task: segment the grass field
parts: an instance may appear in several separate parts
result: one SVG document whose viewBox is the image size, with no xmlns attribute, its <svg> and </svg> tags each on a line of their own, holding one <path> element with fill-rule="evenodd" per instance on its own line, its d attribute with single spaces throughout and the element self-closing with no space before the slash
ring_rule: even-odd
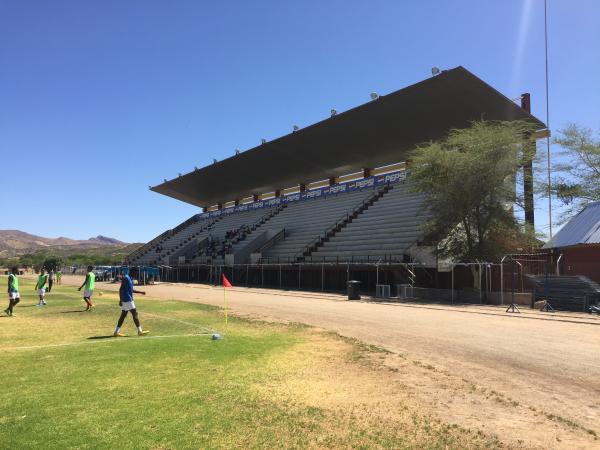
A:
<svg viewBox="0 0 600 450">
<path fill-rule="evenodd" d="M 142 325 L 152 333 L 138 338 L 129 316 L 123 331 L 132 337 L 111 338 L 119 312 L 115 293 L 96 294 L 97 309 L 84 313 L 80 293 L 72 287 L 60 286 L 47 295 L 48 306 L 38 308 L 32 281 L 21 279 L 22 302 L 15 308 L 16 317 L 0 317 L 0 337 L 4 351 L 0 371 L 3 392 L 0 398 L 0 449 L 116 448 L 157 449 L 226 448 L 491 448 L 502 445 L 495 438 L 446 424 L 422 410 L 398 385 L 386 381 L 386 371 L 376 363 L 382 351 L 320 330 L 298 325 L 285 325 L 231 318 L 225 331 L 222 312 L 219 308 L 170 300 L 158 300 L 139 296 L 136 300 Z M 225 335 L 223 340 L 212 341 L 209 333 L 215 330 Z M 1 286 L 6 287 L 6 277 L 1 277 Z"/>
</svg>

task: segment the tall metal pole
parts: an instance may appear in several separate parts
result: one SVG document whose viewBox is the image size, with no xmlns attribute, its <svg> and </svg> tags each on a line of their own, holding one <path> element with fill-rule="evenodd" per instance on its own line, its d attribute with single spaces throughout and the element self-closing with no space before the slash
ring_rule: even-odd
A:
<svg viewBox="0 0 600 450">
<path fill-rule="evenodd" d="M 544 0 L 544 23 L 545 45 L 545 79 L 546 101 L 546 123 L 548 130 L 550 130 L 549 109 L 549 93 L 548 60 L 548 42 L 547 19 L 547 0 Z M 552 213 L 551 179 L 551 165 L 550 142 L 550 137 L 549 134 L 546 138 L 547 150 L 547 159 L 548 193 L 549 219 L 549 237 L 553 238 Z"/>
</svg>

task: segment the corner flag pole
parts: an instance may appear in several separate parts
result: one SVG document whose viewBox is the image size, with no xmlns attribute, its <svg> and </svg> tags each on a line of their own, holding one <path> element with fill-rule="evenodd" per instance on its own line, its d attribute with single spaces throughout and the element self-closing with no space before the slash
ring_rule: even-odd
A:
<svg viewBox="0 0 600 450">
<path fill-rule="evenodd" d="M 224 296 L 224 305 L 225 327 L 227 332 L 228 326 L 228 312 L 227 293 L 227 288 L 231 288 L 232 286 L 231 284 L 225 275 L 226 274 L 222 274 L 222 280 Z"/>
<path fill-rule="evenodd" d="M 223 286 L 224 298 L 224 306 L 225 326 L 227 332 L 228 324 L 228 314 L 227 295 L 227 290 L 226 286 Z"/>
</svg>

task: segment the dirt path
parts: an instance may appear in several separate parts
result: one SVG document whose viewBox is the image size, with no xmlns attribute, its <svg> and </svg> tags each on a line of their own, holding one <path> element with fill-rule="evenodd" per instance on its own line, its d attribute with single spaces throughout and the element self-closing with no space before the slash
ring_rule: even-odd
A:
<svg viewBox="0 0 600 450">
<path fill-rule="evenodd" d="M 600 382 L 600 320 L 589 315 L 565 313 L 553 315 L 526 310 L 520 316 L 504 313 L 503 308 L 478 306 L 458 307 L 409 304 L 376 304 L 365 302 L 346 302 L 343 296 L 336 295 L 235 288 L 229 292 L 229 305 L 233 313 L 266 319 L 304 323 L 324 328 L 392 351 L 381 362 L 390 368 L 390 376 L 399 377 L 407 388 L 425 405 L 437 413 L 442 420 L 495 435 L 505 442 L 539 448 L 600 448 Z M 165 284 L 144 287 L 150 297 L 173 298 L 221 306 L 223 302 L 223 289 L 201 285 Z M 82 278 L 65 276 L 62 282 L 75 285 L 82 283 Z M 98 283 L 97 289 L 116 290 L 116 285 Z M 139 308 L 143 315 L 143 299 Z"/>
</svg>

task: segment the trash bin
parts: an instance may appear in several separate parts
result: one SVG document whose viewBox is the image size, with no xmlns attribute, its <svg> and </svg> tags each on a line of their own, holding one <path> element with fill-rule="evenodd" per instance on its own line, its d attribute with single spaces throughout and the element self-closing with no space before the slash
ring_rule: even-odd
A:
<svg viewBox="0 0 600 450">
<path fill-rule="evenodd" d="M 361 299 L 360 292 L 360 281 L 354 280 L 349 280 L 347 286 L 348 300 L 359 300 Z"/>
</svg>

